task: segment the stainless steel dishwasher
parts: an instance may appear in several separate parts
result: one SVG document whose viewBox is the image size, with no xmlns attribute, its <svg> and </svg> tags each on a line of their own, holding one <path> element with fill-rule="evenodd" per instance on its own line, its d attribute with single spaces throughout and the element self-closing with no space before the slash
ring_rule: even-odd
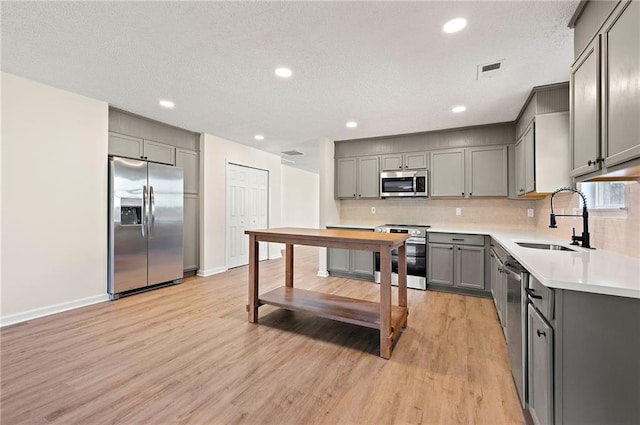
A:
<svg viewBox="0 0 640 425">
<path fill-rule="evenodd" d="M 526 409 L 527 403 L 527 348 L 526 344 L 527 338 L 527 321 L 526 317 L 527 313 L 527 305 L 526 288 L 528 287 L 529 273 L 516 261 L 510 257 L 504 266 L 504 271 L 507 277 L 507 306 L 506 310 L 507 320 L 507 333 L 506 331 L 508 353 L 513 376 L 521 403 L 522 407 Z"/>
</svg>

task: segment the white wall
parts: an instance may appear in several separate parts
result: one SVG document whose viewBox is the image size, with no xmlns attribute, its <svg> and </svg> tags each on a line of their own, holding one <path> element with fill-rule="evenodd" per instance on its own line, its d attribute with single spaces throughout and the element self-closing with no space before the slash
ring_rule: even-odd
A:
<svg viewBox="0 0 640 425">
<path fill-rule="evenodd" d="M 7 324 L 107 299 L 107 167 L 108 104 L 61 90 L 3 72 L 1 76 L 2 129 L 1 186 L 2 221 L 1 248 L 1 322 Z"/>
<path fill-rule="evenodd" d="M 319 176 L 318 174 L 283 165 L 282 168 L 282 226 L 289 227 L 300 227 L 317 228 L 319 225 Z"/>
<path fill-rule="evenodd" d="M 323 228 L 327 225 L 336 224 L 340 224 L 340 202 L 334 199 L 334 184 L 335 146 L 333 141 L 328 139 L 319 140 L 320 180 L 319 227 Z M 328 276 L 327 266 L 326 249 L 321 247 L 319 254 L 319 259 L 318 276 Z"/>
<path fill-rule="evenodd" d="M 200 233 L 200 268 L 197 275 L 205 276 L 226 270 L 226 252 L 225 247 L 226 235 L 226 179 L 226 164 L 230 162 L 240 165 L 269 170 L 269 227 L 281 227 L 281 213 L 282 169 L 280 156 L 275 155 L 208 134 L 203 134 L 201 138 L 200 155 L 201 184 Z M 269 251 L 269 258 L 276 258 L 280 256 L 280 244 L 270 244 Z"/>
</svg>

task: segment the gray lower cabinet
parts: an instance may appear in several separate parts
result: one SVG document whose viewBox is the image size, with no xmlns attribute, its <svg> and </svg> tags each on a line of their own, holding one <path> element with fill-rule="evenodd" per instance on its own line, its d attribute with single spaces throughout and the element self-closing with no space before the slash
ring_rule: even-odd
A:
<svg viewBox="0 0 640 425">
<path fill-rule="evenodd" d="M 198 238 L 198 214 L 199 208 L 198 195 L 192 194 L 185 194 L 184 199 L 183 212 L 184 216 L 183 237 L 183 251 L 184 271 L 187 272 L 197 270 L 199 265 Z"/>
<path fill-rule="evenodd" d="M 327 248 L 328 262 L 328 270 L 330 274 L 345 277 L 351 277 L 359 279 L 370 280 L 374 280 L 374 258 L 372 252 L 355 250 L 351 250 L 335 248 Z"/>
<path fill-rule="evenodd" d="M 176 148 L 170 145 L 140 138 L 110 132 L 108 139 L 108 154 L 111 155 L 130 158 L 141 159 L 164 164 L 175 165 Z"/>
<path fill-rule="evenodd" d="M 337 248 L 327 248 L 327 269 L 331 275 L 374 281 L 374 253 L 369 251 L 352 250 Z M 349 230 L 367 231 L 371 232 L 374 230 L 350 229 Z M 344 229 L 344 227 L 339 227 L 339 229 Z M 334 227 L 326 227 L 329 229 Z"/>
<path fill-rule="evenodd" d="M 335 194 L 337 199 L 350 199 L 379 198 L 380 178 L 380 156 L 364 156 L 366 157 L 343 158 L 336 160 L 336 175 Z"/>
<path fill-rule="evenodd" d="M 458 288 L 485 291 L 485 257 L 484 236 L 454 234 L 434 233 L 429 235 L 428 252 L 428 284 L 448 286 Z"/>
<path fill-rule="evenodd" d="M 528 398 L 529 411 L 535 425 L 553 424 L 553 329 L 533 306 L 529 305 L 527 314 L 528 320 Z"/>
</svg>

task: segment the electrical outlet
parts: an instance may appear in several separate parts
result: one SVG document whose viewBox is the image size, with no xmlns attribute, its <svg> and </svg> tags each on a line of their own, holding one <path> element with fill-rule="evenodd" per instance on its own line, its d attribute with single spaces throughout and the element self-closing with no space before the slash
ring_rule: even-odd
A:
<svg viewBox="0 0 640 425">
<path fill-rule="evenodd" d="M 461 213 L 461 208 L 456 208 L 456 216 L 461 216 L 462 212 Z"/>
<path fill-rule="evenodd" d="M 375 214 L 376 212 L 376 211 L 375 207 L 371 207 L 371 214 Z"/>
<path fill-rule="evenodd" d="M 527 216 L 530 217 L 534 217 L 534 209 L 527 209 Z"/>
</svg>

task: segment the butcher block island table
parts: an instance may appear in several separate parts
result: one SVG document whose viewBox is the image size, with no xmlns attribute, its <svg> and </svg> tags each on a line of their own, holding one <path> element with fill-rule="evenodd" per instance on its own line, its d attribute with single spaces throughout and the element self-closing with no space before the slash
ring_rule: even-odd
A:
<svg viewBox="0 0 640 425">
<path fill-rule="evenodd" d="M 406 246 L 407 234 L 365 232 L 348 230 L 303 228 L 275 228 L 262 230 L 250 230 L 244 231 L 249 237 L 249 303 L 247 307 L 249 322 L 254 323 L 258 322 L 258 307 L 267 304 L 294 311 L 304 312 L 338 321 L 379 329 L 380 335 L 380 356 L 386 359 L 390 359 L 393 343 L 407 323 Z M 380 303 L 294 288 L 293 276 L 294 258 L 294 245 L 302 245 L 380 252 Z M 260 295 L 259 290 L 259 242 L 270 242 L 286 244 L 285 263 L 285 286 Z M 391 294 L 391 250 L 398 248 L 398 306 L 392 305 Z"/>
</svg>

